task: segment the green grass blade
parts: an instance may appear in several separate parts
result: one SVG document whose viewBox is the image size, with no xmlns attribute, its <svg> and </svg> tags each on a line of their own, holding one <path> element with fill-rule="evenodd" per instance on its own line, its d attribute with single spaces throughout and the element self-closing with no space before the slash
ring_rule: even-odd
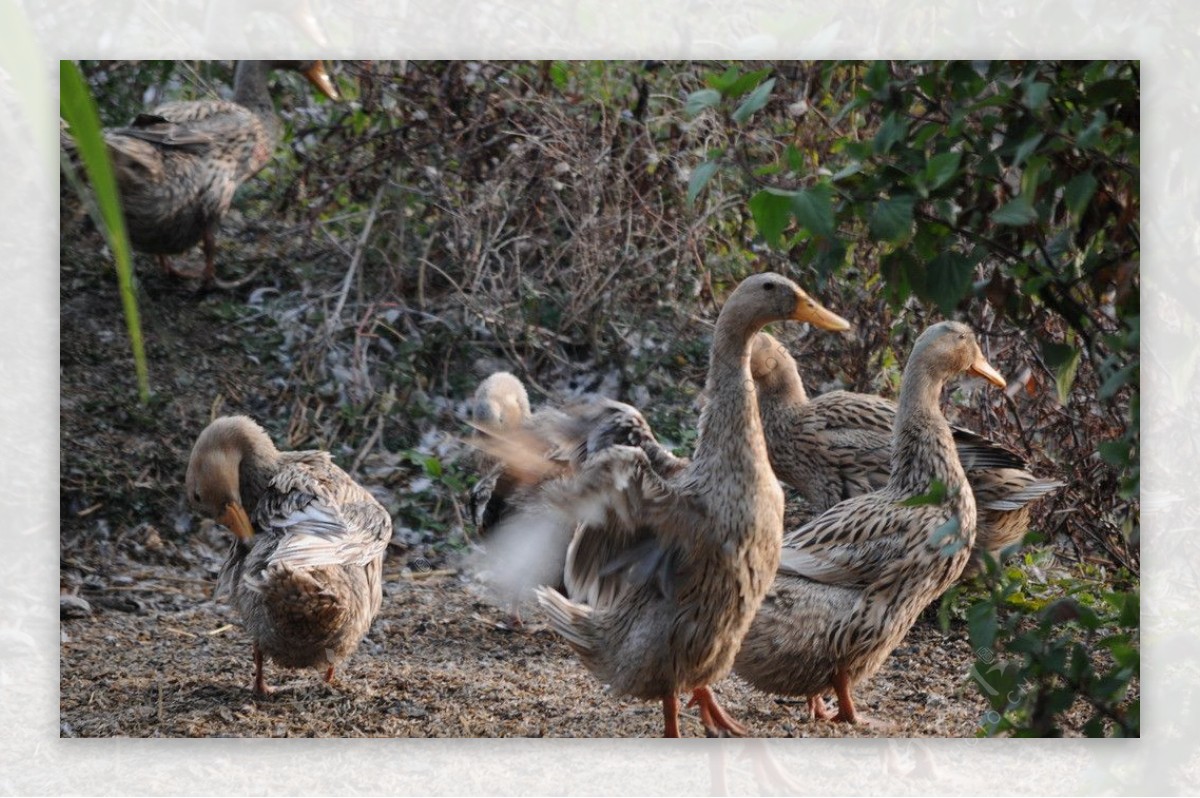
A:
<svg viewBox="0 0 1200 798">
<path fill-rule="evenodd" d="M 65 60 L 60 62 L 60 113 L 67 123 L 75 140 L 80 158 L 93 190 L 101 219 L 97 220 L 106 235 L 115 257 L 121 298 L 135 363 L 139 400 L 145 405 L 149 399 L 149 380 L 136 297 L 133 284 L 131 250 L 120 205 L 116 182 L 108 154 L 94 101 L 76 64 Z"/>
</svg>

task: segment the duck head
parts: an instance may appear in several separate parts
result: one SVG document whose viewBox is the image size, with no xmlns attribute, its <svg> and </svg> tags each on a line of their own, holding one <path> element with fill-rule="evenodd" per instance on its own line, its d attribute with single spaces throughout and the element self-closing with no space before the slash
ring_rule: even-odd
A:
<svg viewBox="0 0 1200 798">
<path fill-rule="evenodd" d="M 754 332 L 769 322 L 789 320 L 807 322 L 821 329 L 832 331 L 843 331 L 850 328 L 849 322 L 823 307 L 813 299 L 794 282 L 780 274 L 767 272 L 751 276 L 743 280 L 729 297 L 721 311 L 719 321 L 745 327 Z"/>
<path fill-rule="evenodd" d="M 213 421 L 199 436 L 190 456 L 185 481 L 188 500 L 193 508 L 223 525 L 244 541 L 253 537 L 253 528 L 242 499 L 242 486 L 250 481 L 244 478 L 243 469 L 260 467 L 275 460 L 279 455 L 270 439 L 258 424 L 245 416 L 226 416 Z"/>
<path fill-rule="evenodd" d="M 968 325 L 955 321 L 944 321 L 928 327 L 915 342 L 910 360 L 919 360 L 931 370 L 941 370 L 943 374 L 935 375 L 945 379 L 964 372 L 980 377 L 1003 389 L 1007 384 L 1002 376 L 985 358 L 979 346 L 974 333 Z"/>
</svg>

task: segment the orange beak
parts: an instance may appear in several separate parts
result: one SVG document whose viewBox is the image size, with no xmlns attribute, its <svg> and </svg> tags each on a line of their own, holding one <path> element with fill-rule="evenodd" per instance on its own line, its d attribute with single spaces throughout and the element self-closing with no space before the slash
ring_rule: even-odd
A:
<svg viewBox="0 0 1200 798">
<path fill-rule="evenodd" d="M 980 355 L 975 361 L 967 370 L 970 374 L 983 378 L 1000 388 L 1006 388 L 1006 380 Z"/>
<path fill-rule="evenodd" d="M 800 290 L 796 309 L 792 316 L 792 320 L 808 322 L 821 329 L 832 331 L 844 331 L 850 329 L 851 325 L 847 320 L 826 309 L 802 291 Z"/>
<path fill-rule="evenodd" d="M 303 73 L 308 80 L 323 94 L 331 100 L 336 101 L 340 99 L 339 95 L 325 69 L 323 62 L 318 60 L 313 66 Z"/>
<path fill-rule="evenodd" d="M 221 516 L 217 518 L 217 522 L 228 528 L 241 540 L 248 541 L 253 537 L 253 528 L 246 512 L 239 502 L 229 502 Z"/>
</svg>

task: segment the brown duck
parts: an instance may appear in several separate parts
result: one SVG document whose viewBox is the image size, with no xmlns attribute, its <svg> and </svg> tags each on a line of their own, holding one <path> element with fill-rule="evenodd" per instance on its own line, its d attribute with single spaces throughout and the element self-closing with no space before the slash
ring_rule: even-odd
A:
<svg viewBox="0 0 1200 798">
<path fill-rule="evenodd" d="M 131 244 L 137 250 L 158 256 L 164 271 L 189 276 L 171 269 L 165 256 L 182 253 L 202 241 L 206 264 L 201 275 L 206 284 L 215 281 L 215 232 L 238 187 L 269 163 L 283 131 L 266 84 L 272 69 L 298 70 L 330 99 L 338 98 L 321 62 L 273 61 L 240 61 L 235 69 L 234 101 L 214 100 L 170 102 L 140 116 L 128 127 L 106 129 L 104 133 L 114 169 Z"/>
<path fill-rule="evenodd" d="M 986 362 L 969 327 L 957 322 L 942 322 L 927 329 L 917 340 L 903 374 L 895 421 L 890 476 L 883 489 L 844 500 L 801 528 L 786 535 L 775 582 L 746 635 L 736 661 L 736 673 L 765 692 L 809 697 L 814 716 L 827 718 L 821 696 L 832 689 L 839 699 L 837 720 L 851 722 L 858 720 L 851 694 L 854 685 L 874 674 L 907 632 L 923 608 L 958 578 L 968 561 L 976 533 L 976 500 L 958 457 L 952 431 L 939 409 L 940 394 L 947 381 L 965 371 L 1003 387 L 1004 379 Z M 906 500 L 937 493 L 939 483 L 943 497 L 931 503 L 908 505 Z"/>
<path fill-rule="evenodd" d="M 679 693 L 690 692 L 709 734 L 746 732 L 718 705 L 708 686 L 728 673 L 738 646 L 776 570 L 782 533 L 783 495 L 768 461 L 749 371 L 749 348 L 754 333 L 766 323 L 788 319 L 807 321 L 825 329 L 843 330 L 849 323 L 818 305 L 790 280 L 769 272 L 745 279 L 724 304 L 716 324 L 707 383 L 710 400 L 704 410 L 701 436 L 692 461 L 670 478 L 659 477 L 643 448 L 620 445 L 606 447 L 573 474 L 549 482 L 540 489 L 541 505 L 517 512 L 504 524 L 527 529 L 540 524 L 576 530 L 568 554 L 565 579 L 570 598 L 549 587 L 536 592 L 552 623 L 591 672 L 615 694 L 663 703 L 665 736 L 678 736 Z"/>
<path fill-rule="evenodd" d="M 880 396 L 836 390 L 809 399 L 793 356 L 778 340 L 764 332 L 755 337 L 751 361 L 768 449 L 773 467 L 782 482 L 799 491 L 817 514 L 845 499 L 880 489 L 887 484 L 891 470 L 893 429 L 897 404 Z M 956 449 L 974 493 L 978 512 L 976 540 L 965 576 L 977 570 L 984 551 L 996 558 L 1001 550 L 1021 540 L 1029 525 L 1031 503 L 1061 486 L 1061 482 L 1034 477 L 1023 458 L 997 443 L 964 428 L 951 427 Z"/>
<path fill-rule="evenodd" d="M 382 560 L 392 533 L 392 521 L 386 510 L 322 451 L 280 452 L 257 422 L 241 415 L 215 419 L 198 437 L 188 465 L 185 488 L 191 505 L 233 531 L 235 540 L 220 573 L 217 594 L 230 596 L 253 642 L 255 670 L 254 690 L 261 695 L 270 692 L 263 677 L 264 656 L 287 668 L 325 668 L 325 681 L 332 681 L 335 666 L 351 654 L 367 632 L 382 603 Z"/>
<path fill-rule="evenodd" d="M 526 395 L 518 380 L 502 372 L 507 378 L 499 381 L 495 373 L 481 384 L 474 397 L 471 415 L 473 425 L 484 435 L 506 440 L 509 446 L 533 457 L 530 463 L 499 462 L 483 469 L 479 480 L 472 489 L 469 502 L 482 545 L 473 565 L 509 610 L 511 626 L 522 626 L 520 604 L 541 584 L 563 587 L 564 566 L 574 527 L 554 529 L 542 526 L 525 529 L 501 524 L 509 515 L 537 502 L 542 484 L 575 472 L 604 449 L 614 445 L 642 447 L 659 476 L 666 476 L 687 465 L 659 443 L 645 418 L 635 407 L 597 395 L 586 395 L 561 405 L 543 407 L 531 414 L 515 399 Z"/>
</svg>

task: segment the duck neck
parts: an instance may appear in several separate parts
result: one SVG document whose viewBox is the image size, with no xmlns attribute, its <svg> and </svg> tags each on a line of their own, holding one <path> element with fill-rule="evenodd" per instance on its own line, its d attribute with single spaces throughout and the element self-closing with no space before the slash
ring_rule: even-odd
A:
<svg viewBox="0 0 1200 798">
<path fill-rule="evenodd" d="M 261 116 L 265 114 L 274 115 L 274 106 L 268 90 L 268 81 L 271 68 L 269 62 L 244 60 L 238 62 L 235 72 L 234 89 L 234 101 Z"/>
<path fill-rule="evenodd" d="M 794 362 L 787 362 L 778 367 L 787 370 L 779 375 L 772 375 L 769 380 L 756 381 L 756 387 L 760 409 L 765 417 L 783 414 L 803 408 L 808 402 L 808 398 Z"/>
<path fill-rule="evenodd" d="M 705 391 L 709 398 L 700 418 L 702 433 L 693 459 L 698 461 L 710 458 L 732 459 L 739 456 L 753 462 L 767 463 L 766 449 L 754 383 L 750 367 L 750 340 L 757 330 L 730 323 L 728 319 L 719 319 L 715 333 Z"/>
<path fill-rule="evenodd" d="M 239 489 L 243 505 L 248 509 L 255 507 L 268 488 L 271 480 L 278 467 L 280 455 L 273 445 L 268 448 L 246 441 L 241 448 L 241 459 L 238 467 L 239 481 Z"/>
<path fill-rule="evenodd" d="M 892 487 L 904 495 L 921 495 L 929 492 L 933 479 L 942 482 L 951 495 L 960 496 L 966 484 L 965 475 L 958 459 L 950 427 L 939 408 L 940 394 L 947 380 L 935 377 L 919 362 L 911 359 L 904 373 L 895 422 L 891 475 Z"/>
</svg>

